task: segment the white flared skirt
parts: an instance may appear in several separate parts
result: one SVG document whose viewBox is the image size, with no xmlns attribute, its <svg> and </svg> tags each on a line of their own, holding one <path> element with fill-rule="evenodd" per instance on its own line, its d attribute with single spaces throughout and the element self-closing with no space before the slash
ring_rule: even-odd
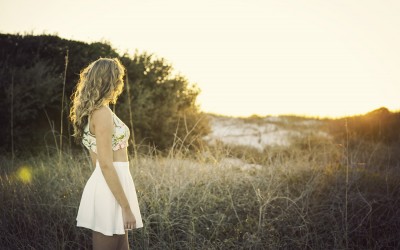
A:
<svg viewBox="0 0 400 250">
<path fill-rule="evenodd" d="M 115 198 L 105 180 L 98 162 L 96 162 L 96 166 L 92 174 L 88 180 L 84 188 L 81 199 L 76 220 L 77 220 L 77 226 L 88 228 L 106 235 L 112 236 L 114 234 L 125 234 L 126 232 L 123 225 L 122 210 L 119 204 Z M 136 228 L 142 228 L 143 224 L 140 211 L 135 187 L 129 168 L 129 162 L 112 162 L 115 168 L 132 211 L 136 220 Z"/>
</svg>

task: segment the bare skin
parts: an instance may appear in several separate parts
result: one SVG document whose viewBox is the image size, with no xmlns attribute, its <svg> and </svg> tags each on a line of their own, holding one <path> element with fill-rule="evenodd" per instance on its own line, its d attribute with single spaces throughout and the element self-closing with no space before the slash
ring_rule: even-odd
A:
<svg viewBox="0 0 400 250">
<path fill-rule="evenodd" d="M 133 214 L 113 164 L 113 162 L 128 162 L 127 148 L 123 148 L 115 151 L 112 150 L 112 136 L 114 128 L 112 113 L 109 107 L 106 105 L 94 111 L 90 119 L 90 125 L 89 130 L 96 138 L 97 154 L 91 151 L 90 152 L 91 159 L 94 165 L 98 161 L 104 177 L 111 191 L 122 209 L 123 222 L 125 230 L 129 230 L 136 228 L 136 220 Z M 125 235 L 119 235 L 107 236 L 93 230 L 92 238 L 93 242 L 93 249 L 129 249 L 128 239 L 127 231 L 125 231 Z"/>
<path fill-rule="evenodd" d="M 93 243 L 93 249 L 99 250 L 122 249 L 129 249 L 128 239 L 128 235 L 126 232 L 125 235 L 120 235 L 106 236 L 99 232 L 93 231 L 92 235 Z"/>
</svg>

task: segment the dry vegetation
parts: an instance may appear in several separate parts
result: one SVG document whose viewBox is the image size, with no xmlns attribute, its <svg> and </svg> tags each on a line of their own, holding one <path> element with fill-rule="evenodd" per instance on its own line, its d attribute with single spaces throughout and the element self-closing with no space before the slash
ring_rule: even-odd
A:
<svg viewBox="0 0 400 250">
<path fill-rule="evenodd" d="M 294 141 L 291 147 L 268 147 L 263 152 L 242 146 L 232 146 L 216 145 L 211 148 L 205 146 L 201 152 L 191 153 L 181 150 L 176 151 L 168 156 L 141 154 L 131 160 L 131 170 L 136 186 L 145 227 L 130 234 L 131 246 L 135 249 L 399 249 L 400 211 L 400 187 L 398 166 L 386 165 L 385 146 L 377 144 L 364 144 L 351 149 L 345 145 L 336 144 L 325 138 L 309 137 Z M 53 156 L 45 155 L 16 160 L 13 167 L 11 161 L 3 157 L 1 164 L 1 206 L 0 249 L 89 249 L 91 245 L 89 230 L 75 227 L 75 220 L 81 192 L 92 170 L 86 155 L 65 154 L 60 167 L 56 152 Z M 237 165 L 228 163 L 227 158 L 239 158 L 244 162 L 256 164 L 263 167 L 244 170 Z"/>
<path fill-rule="evenodd" d="M 302 136 L 292 137 L 290 146 L 265 146 L 262 150 L 246 146 L 228 146 L 218 141 L 213 146 L 197 145 L 189 149 L 185 143 L 193 141 L 186 136 L 192 131 L 185 126 L 182 133 L 187 135 L 181 139 L 175 136 L 169 153 L 160 153 L 154 148 L 140 145 L 131 158 L 131 171 L 135 182 L 145 227 L 131 232 L 131 247 L 138 249 L 400 249 L 400 135 L 397 131 L 400 124 L 400 113 L 394 114 L 382 108 L 365 116 L 353 117 L 348 120 L 324 121 L 327 127 L 314 126 L 310 131 L 329 132 L 334 138 L 327 137 L 320 133 L 310 133 L 308 119 L 288 116 L 285 120 L 268 120 L 275 125 L 296 131 Z M 35 149 L 34 155 L 21 155 L 20 151 L 14 150 L 14 108 L 14 80 L 12 76 L 11 93 L 11 106 L 11 115 L 3 115 L 11 118 L 11 134 L 4 130 L 3 141 L 11 141 L 11 151 L 0 155 L 0 249 L 91 249 L 91 236 L 89 230 L 76 227 L 76 215 L 83 188 L 93 169 L 87 154 L 77 153 L 70 147 L 59 149 L 56 139 L 66 135 L 60 134 L 51 126 L 55 146 L 45 143 L 46 150 L 41 150 L 37 147 L 51 132 L 31 138 L 35 143 L 28 149 Z M 265 122 L 264 118 L 253 116 L 242 121 L 262 126 Z M 161 122 L 156 114 L 154 125 L 172 125 L 164 131 L 175 129 L 174 123 Z M 95 52 L 99 47 L 106 48 L 106 55 L 114 53 L 109 46 L 92 45 Z M 160 132 L 159 127 L 144 126 L 146 132 Z M 143 71 L 137 66 L 130 68 L 133 80 L 137 70 L 141 75 Z M 166 114 L 161 108 L 169 105 L 152 105 L 160 112 Z M 13 38 L 9 34 L 5 39 L 13 46 Z M 78 49 L 85 44 L 71 43 Z M 186 80 L 179 78 L 176 83 L 184 84 Z M 196 139 L 202 133 L 192 133 Z M 131 127 L 138 128 L 133 123 L 130 116 Z M 30 129 L 19 129 L 25 132 L 34 131 Z M 197 95 L 194 90 L 189 99 Z M 156 82 L 146 78 L 151 85 Z M 133 121 L 143 122 L 139 117 Z M 153 113 L 141 110 L 143 114 Z M 29 115 L 21 115 L 25 120 Z"/>
</svg>

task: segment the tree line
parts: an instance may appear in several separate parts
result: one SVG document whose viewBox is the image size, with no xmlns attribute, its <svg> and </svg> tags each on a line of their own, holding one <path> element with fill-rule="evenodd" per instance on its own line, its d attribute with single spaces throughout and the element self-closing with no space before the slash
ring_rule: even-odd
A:
<svg viewBox="0 0 400 250">
<path fill-rule="evenodd" d="M 64 39 L 53 35 L 36 35 L 0 34 L 0 152 L 35 152 L 45 147 L 58 149 L 60 135 L 64 139 L 63 145 L 71 149 L 79 147 L 73 143 L 72 134 L 72 127 L 68 119 L 70 104 L 70 98 L 79 77 L 79 71 L 93 61 L 101 57 L 118 57 L 126 68 L 125 88 L 117 103 L 113 108 L 119 117 L 129 125 L 134 136 L 135 144 L 152 147 L 162 151 L 179 144 L 188 148 L 195 148 L 200 145 L 202 136 L 209 132 L 207 116 L 201 112 L 195 101 L 201 90 L 181 74 L 172 75 L 173 66 L 164 59 L 146 52 L 140 54 L 137 50 L 132 56 L 126 53 L 121 55 L 107 42 L 100 42 L 88 43 Z M 64 129 L 62 135 L 60 133 L 62 124 Z"/>
</svg>

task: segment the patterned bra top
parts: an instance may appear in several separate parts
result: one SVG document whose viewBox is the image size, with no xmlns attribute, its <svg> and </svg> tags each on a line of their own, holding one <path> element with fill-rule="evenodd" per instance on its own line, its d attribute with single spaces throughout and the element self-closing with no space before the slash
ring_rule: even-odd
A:
<svg viewBox="0 0 400 250">
<path fill-rule="evenodd" d="M 113 113 L 114 131 L 114 132 L 112 136 L 112 147 L 113 151 L 115 151 L 122 148 L 128 147 L 128 141 L 130 134 L 129 128 L 117 117 L 115 113 Z M 88 118 L 88 122 L 84 129 L 82 141 L 83 145 L 88 149 L 93 151 L 93 152 L 97 154 L 96 140 L 95 135 L 92 134 L 89 130 L 89 119 Z"/>
</svg>

